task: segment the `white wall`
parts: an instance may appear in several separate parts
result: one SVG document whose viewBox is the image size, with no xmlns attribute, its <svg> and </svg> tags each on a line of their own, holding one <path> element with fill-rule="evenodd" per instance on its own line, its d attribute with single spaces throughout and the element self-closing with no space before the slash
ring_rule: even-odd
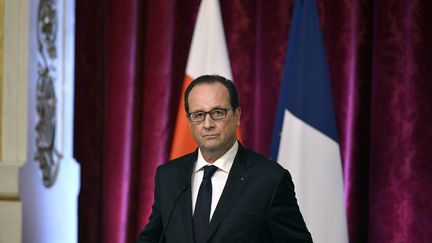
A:
<svg viewBox="0 0 432 243">
<path fill-rule="evenodd" d="M 36 152 L 36 132 L 35 127 L 39 120 L 36 110 L 36 98 L 37 66 L 40 56 L 38 52 L 36 35 L 37 27 L 37 15 L 39 0 L 31 0 L 29 14 L 30 18 L 29 23 L 30 27 L 29 40 L 29 61 L 28 134 L 27 162 L 20 172 L 20 194 L 23 207 L 23 243 L 77 243 L 77 202 L 79 190 L 80 172 L 79 164 L 73 159 L 73 105 L 74 83 L 74 56 L 75 0 L 57 0 L 58 25 L 58 29 L 56 45 L 57 49 L 57 58 L 54 64 L 56 69 L 55 74 L 55 87 L 57 99 L 57 122 L 55 146 L 62 155 L 57 180 L 51 187 L 44 187 L 38 161 L 34 159 Z"/>
</svg>

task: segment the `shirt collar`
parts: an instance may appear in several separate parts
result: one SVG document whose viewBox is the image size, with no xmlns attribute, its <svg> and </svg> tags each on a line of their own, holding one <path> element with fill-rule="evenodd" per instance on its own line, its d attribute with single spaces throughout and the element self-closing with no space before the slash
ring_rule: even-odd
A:
<svg viewBox="0 0 432 243">
<path fill-rule="evenodd" d="M 238 150 L 239 145 L 237 140 L 232 147 L 221 157 L 211 164 L 212 165 L 216 166 L 220 170 L 225 171 L 223 172 L 229 173 L 233 163 Z M 198 149 L 198 156 L 194 169 L 194 173 L 198 171 L 204 167 L 205 166 L 210 165 L 203 157 L 200 149 Z"/>
</svg>

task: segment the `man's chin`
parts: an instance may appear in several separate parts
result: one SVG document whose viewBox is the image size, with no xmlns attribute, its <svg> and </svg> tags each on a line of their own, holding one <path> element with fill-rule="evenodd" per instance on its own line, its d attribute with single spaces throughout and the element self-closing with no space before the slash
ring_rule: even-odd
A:
<svg viewBox="0 0 432 243">
<path fill-rule="evenodd" d="M 203 143 L 202 143 L 200 147 L 202 149 L 210 152 L 214 152 L 220 150 L 221 148 L 221 146 L 219 142 L 215 141 L 207 141 Z"/>
</svg>

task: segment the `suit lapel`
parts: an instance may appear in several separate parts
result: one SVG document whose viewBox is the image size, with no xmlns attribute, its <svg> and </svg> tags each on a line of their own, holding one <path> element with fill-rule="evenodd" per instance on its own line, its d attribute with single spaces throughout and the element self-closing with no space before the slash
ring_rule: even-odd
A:
<svg viewBox="0 0 432 243">
<path fill-rule="evenodd" d="M 193 234 L 192 213 L 191 178 L 192 173 L 194 164 L 197 158 L 197 149 L 195 152 L 185 158 L 182 162 L 180 166 L 178 177 L 178 183 L 179 187 L 186 185 L 188 185 L 188 188 L 184 196 L 180 199 L 179 204 L 179 209 L 181 212 L 183 223 L 184 231 L 187 238 L 185 242 L 193 242 Z"/>
<path fill-rule="evenodd" d="M 209 233 L 207 241 L 215 232 L 245 187 L 250 177 L 250 176 L 246 169 L 253 165 L 249 160 L 245 149 L 239 143 L 239 148 L 233 164 L 228 177 L 227 181 L 220 199 L 211 220 L 209 228 Z"/>
</svg>

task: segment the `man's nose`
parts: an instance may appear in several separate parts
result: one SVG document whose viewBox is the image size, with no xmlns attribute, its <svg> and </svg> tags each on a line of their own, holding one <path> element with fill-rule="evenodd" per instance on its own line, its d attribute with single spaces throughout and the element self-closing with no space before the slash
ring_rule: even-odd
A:
<svg viewBox="0 0 432 243">
<path fill-rule="evenodd" d="M 203 122 L 204 128 L 206 128 L 206 129 L 214 127 L 214 121 L 211 117 L 209 113 L 207 113 Z"/>
</svg>

